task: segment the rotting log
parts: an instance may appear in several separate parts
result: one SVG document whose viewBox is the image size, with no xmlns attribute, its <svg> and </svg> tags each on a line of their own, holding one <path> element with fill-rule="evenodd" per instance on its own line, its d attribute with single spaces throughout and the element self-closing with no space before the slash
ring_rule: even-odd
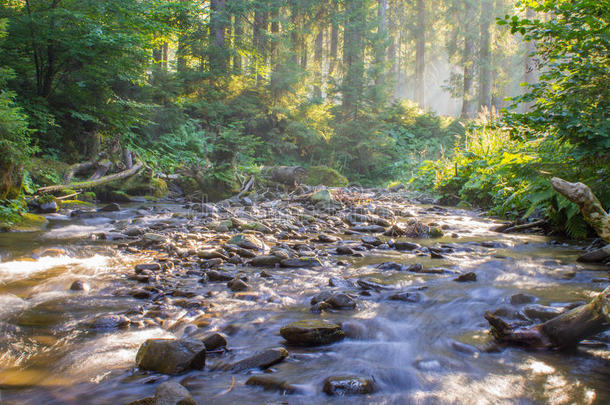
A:
<svg viewBox="0 0 610 405">
<path fill-rule="evenodd" d="M 95 188 L 95 187 L 116 181 L 128 178 L 139 172 L 144 166 L 142 162 L 137 162 L 132 168 L 121 172 L 105 176 L 97 179 L 60 185 L 57 185 L 42 187 L 37 190 L 37 194 L 51 193 L 66 189 L 78 190 Z"/>
<path fill-rule="evenodd" d="M 559 349 L 573 347 L 582 340 L 607 330 L 610 326 L 610 288 L 609 286 L 590 302 L 566 312 L 543 323 L 524 328 L 514 328 L 503 320 L 488 311 L 484 314 L 491 327 L 490 332 L 499 343 L 532 347 L 537 348 L 546 348 Z"/>
<path fill-rule="evenodd" d="M 80 163 L 75 164 L 70 166 L 68 170 L 64 176 L 64 182 L 70 182 L 74 176 L 83 171 L 89 170 L 96 166 L 98 159 L 94 159 L 96 160 L 92 160 Z"/>
<path fill-rule="evenodd" d="M 559 193 L 578 206 L 584 218 L 593 228 L 598 235 L 605 241 L 610 243 L 610 218 L 602 206 L 600 202 L 588 186 L 582 183 L 571 183 L 556 177 L 551 178 L 552 187 Z"/>
<path fill-rule="evenodd" d="M 98 166 L 94 174 L 88 179 L 89 181 L 98 179 L 102 177 L 109 171 L 112 166 L 112 162 L 107 159 L 103 159 L 105 160 L 100 161 L 97 166 Z"/>
<path fill-rule="evenodd" d="M 273 181 L 284 184 L 289 185 L 297 185 L 302 183 L 305 179 L 307 175 L 307 172 L 305 168 L 298 166 L 273 166 L 271 167 L 264 167 L 261 171 L 262 175 L 267 178 Z"/>
</svg>

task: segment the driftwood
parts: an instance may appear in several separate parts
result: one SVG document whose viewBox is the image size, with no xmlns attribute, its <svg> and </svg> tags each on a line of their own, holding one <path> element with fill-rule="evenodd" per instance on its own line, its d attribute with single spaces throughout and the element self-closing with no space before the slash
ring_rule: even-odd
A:
<svg viewBox="0 0 610 405">
<path fill-rule="evenodd" d="M 491 327 L 491 333 L 498 342 L 513 345 L 518 345 L 539 348 L 552 348 L 557 349 L 573 347 L 582 340 L 606 330 L 610 327 L 610 287 L 608 287 L 589 303 L 573 309 L 543 323 L 525 328 L 515 328 L 490 312 L 486 312 L 485 316 Z"/>
<path fill-rule="evenodd" d="M 111 182 L 128 178 L 139 172 L 144 166 L 142 162 L 137 162 L 132 168 L 121 172 L 105 176 L 97 179 L 71 183 L 61 185 L 57 185 L 42 187 L 37 190 L 37 194 L 51 193 L 59 191 L 63 189 L 69 189 L 78 190 L 94 188 Z"/>
<path fill-rule="evenodd" d="M 122 154 L 122 158 L 123 162 L 125 165 L 126 169 L 130 169 L 133 167 L 133 163 L 132 152 L 128 149 L 123 149 Z"/>
<path fill-rule="evenodd" d="M 571 183 L 559 178 L 555 177 L 551 179 L 552 187 L 558 192 L 574 203 L 578 205 L 580 211 L 584 218 L 593 228 L 598 235 L 605 241 L 610 243 L 610 218 L 595 195 L 592 192 L 589 187 L 582 183 Z"/>
<path fill-rule="evenodd" d="M 289 185 L 297 185 L 301 183 L 305 180 L 307 173 L 306 169 L 302 167 L 298 166 L 273 166 L 271 167 L 264 167 L 261 171 L 262 175 L 267 178 L 273 181 L 284 184 Z"/>
</svg>

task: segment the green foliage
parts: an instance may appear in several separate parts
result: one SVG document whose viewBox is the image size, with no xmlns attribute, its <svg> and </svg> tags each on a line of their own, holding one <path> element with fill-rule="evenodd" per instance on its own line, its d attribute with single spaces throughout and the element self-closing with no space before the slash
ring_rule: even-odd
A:
<svg viewBox="0 0 610 405">
<path fill-rule="evenodd" d="M 582 181 L 589 185 L 606 207 L 610 202 L 610 194 L 605 185 L 610 175 L 608 165 L 601 162 L 593 166 L 579 165 L 572 155 L 573 147 L 550 137 L 527 141 L 513 139 L 507 129 L 486 125 L 468 131 L 463 142 L 457 144 L 451 156 L 435 161 L 426 161 L 411 183 L 420 190 L 436 190 L 445 202 L 456 203 L 461 200 L 489 209 L 492 214 L 515 219 L 547 218 L 570 236 L 576 238 L 586 236 L 587 229 L 577 207 L 554 191 L 550 183 L 550 177 L 558 176 L 570 181 Z"/>
<path fill-rule="evenodd" d="M 532 111 L 525 114 L 511 113 L 506 119 L 518 134 L 534 137 L 543 132 L 551 134 L 561 140 L 567 141 L 578 147 L 573 151 L 578 158 L 594 155 L 607 157 L 610 146 L 610 17 L 608 1 L 588 0 L 564 1 L 546 0 L 542 1 L 523 1 L 520 8 L 532 7 L 536 12 L 552 15 L 551 19 L 530 19 L 513 16 L 499 20 L 499 24 L 509 25 L 512 32 L 522 34 L 526 41 L 535 41 L 537 49 L 536 54 L 541 72 L 538 83 L 528 85 L 529 93 L 516 99 L 516 103 L 526 102 L 533 103 Z"/>
</svg>

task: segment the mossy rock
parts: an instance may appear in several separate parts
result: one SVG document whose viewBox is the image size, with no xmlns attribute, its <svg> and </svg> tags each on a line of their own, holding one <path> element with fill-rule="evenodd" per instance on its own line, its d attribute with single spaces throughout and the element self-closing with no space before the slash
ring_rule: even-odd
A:
<svg viewBox="0 0 610 405">
<path fill-rule="evenodd" d="M 158 198 L 166 197 L 168 194 L 168 188 L 167 184 L 163 179 L 157 178 L 152 178 L 150 182 L 150 184 L 152 195 Z"/>
<path fill-rule="evenodd" d="M 331 187 L 343 187 L 348 185 L 349 183 L 348 179 L 336 170 L 325 166 L 313 166 L 308 169 L 307 173 L 307 177 L 305 181 L 306 184 L 314 186 L 319 185 L 323 185 Z"/>
<path fill-rule="evenodd" d="M 81 193 L 78 195 L 80 201 L 93 202 L 96 200 L 96 195 L 94 192 L 90 191 Z"/>
<path fill-rule="evenodd" d="M 88 207 L 92 207 L 95 205 L 90 202 L 79 200 L 61 200 L 60 203 L 61 208 L 75 208 Z"/>
<path fill-rule="evenodd" d="M 46 194 L 37 198 L 37 202 L 40 204 L 44 204 L 49 203 L 55 201 L 57 201 L 55 196 L 54 196 L 50 194 Z"/>
<path fill-rule="evenodd" d="M 45 229 L 48 224 L 48 220 L 42 216 L 34 214 L 28 213 L 24 213 L 26 214 L 21 214 L 19 219 L 15 222 L 9 223 L 5 223 L 0 221 L 0 230 L 4 231 L 31 232 L 40 231 Z"/>
<path fill-rule="evenodd" d="M 102 201 L 109 202 L 126 203 L 131 202 L 131 198 L 126 192 L 119 190 L 106 189 L 98 192 L 97 197 Z"/>
</svg>

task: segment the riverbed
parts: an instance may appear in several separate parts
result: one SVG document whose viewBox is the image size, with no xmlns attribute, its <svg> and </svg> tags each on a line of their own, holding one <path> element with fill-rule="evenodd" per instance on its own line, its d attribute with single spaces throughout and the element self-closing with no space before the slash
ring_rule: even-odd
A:
<svg viewBox="0 0 610 405">
<path fill-rule="evenodd" d="M 503 314 L 509 320 L 534 323 L 554 309 L 559 313 L 589 300 L 609 285 L 608 267 L 576 262 L 585 245 L 537 234 L 502 234 L 491 229 L 501 223 L 473 210 L 422 204 L 407 195 L 376 190 L 360 191 L 355 203 L 344 197 L 343 206 L 330 209 L 288 196 L 219 204 L 188 204 L 181 200 L 122 204 L 119 211 L 64 212 L 47 215 L 50 223 L 46 231 L 0 234 L 0 404 L 122 404 L 153 395 L 158 384 L 169 379 L 180 381 L 200 404 L 296 404 L 515 403 L 583 404 L 610 403 L 610 333 L 599 335 L 566 352 L 528 350 L 495 346 L 483 314 L 488 310 Z M 191 336 L 195 331 L 224 333 L 228 348 L 208 354 L 205 367 L 175 377 L 136 369 L 136 351 L 149 338 Z M 225 259 L 206 258 L 196 252 L 221 249 L 228 239 L 241 232 L 254 236 L 264 244 L 257 255 L 280 247 L 292 256 L 318 259 L 319 265 L 302 267 L 250 266 L 247 258 L 224 250 Z M 321 319 L 341 325 L 347 337 L 338 343 L 315 347 L 289 346 L 279 333 L 282 326 L 303 319 Z M 417 221 L 442 230 L 442 236 L 428 237 L 387 236 L 364 232 L 344 219 L 351 211 L 403 225 Z M 375 382 L 374 393 L 345 397 L 329 396 L 321 390 L 327 376 L 357 375 Z M 228 364 L 272 347 L 285 347 L 290 354 L 284 361 L 265 370 L 222 371 L 220 364 Z M 356 308 L 312 311 L 311 298 L 324 291 L 341 292 L 354 299 Z M 269 374 L 295 388 L 291 394 L 244 384 L 253 374 Z M 232 291 L 225 282 L 210 279 L 210 270 L 243 278 L 249 287 L 244 291 Z M 395 241 L 408 241 L 419 246 L 411 251 L 393 248 Z M 158 270 L 134 273 L 136 264 L 158 264 Z M 412 292 L 410 301 L 390 298 L 399 292 Z M 475 281 L 459 282 L 455 279 L 472 271 Z M 337 253 L 337 246 L 349 247 L 349 254 Z M 114 323 L 107 315 L 120 315 L 120 321 Z M 362 237 L 378 237 L 378 242 Z"/>
</svg>

